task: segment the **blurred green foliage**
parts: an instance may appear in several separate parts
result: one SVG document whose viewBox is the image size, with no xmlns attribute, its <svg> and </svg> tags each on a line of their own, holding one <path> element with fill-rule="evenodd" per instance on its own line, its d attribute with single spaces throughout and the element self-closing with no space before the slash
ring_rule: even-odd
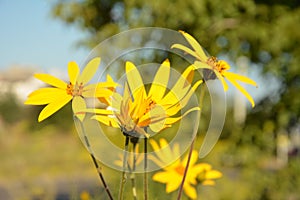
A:
<svg viewBox="0 0 300 200">
<path fill-rule="evenodd" d="M 207 159 L 224 168 L 226 178 L 220 181 L 215 191 L 217 195 L 211 196 L 207 194 L 211 199 L 300 199 L 298 191 L 300 187 L 299 164 L 299 145 L 294 137 L 299 138 L 300 108 L 300 31 L 300 2 L 296 0 L 230 0 L 226 1 L 218 0 L 184 0 L 143 1 L 139 0 L 108 1 L 104 0 L 84 0 L 80 1 L 67 1 L 57 2 L 53 7 L 53 16 L 71 25 L 76 26 L 89 35 L 80 42 L 90 49 L 103 40 L 119 32 L 133 28 L 149 26 L 169 28 L 175 30 L 183 30 L 193 35 L 207 51 L 214 55 L 226 55 L 231 61 L 237 61 L 239 57 L 244 56 L 248 57 L 252 63 L 258 66 L 263 78 L 266 82 L 271 74 L 280 85 L 279 89 L 269 95 L 263 97 L 254 109 L 248 113 L 245 123 L 239 124 L 233 120 L 233 111 L 231 107 L 228 111 L 226 121 L 220 141 L 212 154 Z M 283 147 L 288 149 L 287 158 L 287 164 L 282 164 L 279 151 Z M 290 142 L 285 144 L 285 138 Z M 264 88 L 266 92 L 270 88 Z"/>
<path fill-rule="evenodd" d="M 15 94 L 8 92 L 4 93 L 6 94 L 1 95 L 0 102 L 0 120 L 2 120 L 7 123 L 12 123 L 17 121 L 23 118 L 22 113 L 23 115 L 22 110 L 20 105 L 16 98 Z M 15 112 L 12 112 L 13 111 Z"/>
</svg>

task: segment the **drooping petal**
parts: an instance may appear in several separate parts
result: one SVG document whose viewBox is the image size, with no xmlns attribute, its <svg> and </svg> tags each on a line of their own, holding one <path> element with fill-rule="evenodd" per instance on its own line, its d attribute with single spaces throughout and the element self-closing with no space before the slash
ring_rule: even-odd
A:
<svg viewBox="0 0 300 200">
<path fill-rule="evenodd" d="M 149 138 L 150 135 L 144 130 L 145 129 L 138 126 L 136 126 L 134 130 L 141 135 L 142 135 L 146 138 Z"/>
<path fill-rule="evenodd" d="M 240 85 L 234 80 L 227 78 L 228 81 L 233 85 L 247 98 L 250 103 L 251 103 L 252 107 L 256 106 L 255 105 L 254 101 L 250 94 Z"/>
<path fill-rule="evenodd" d="M 69 96 L 71 95 L 67 95 L 66 91 L 62 89 L 56 88 L 41 88 L 33 92 L 29 95 L 27 100 L 23 103 L 25 104 L 32 105 L 43 105 L 48 104 L 55 101 L 59 98 L 65 96 Z"/>
<path fill-rule="evenodd" d="M 86 109 L 86 105 L 85 101 L 82 97 L 78 96 L 75 96 L 72 101 L 72 107 L 73 113 L 74 113 L 76 117 L 78 117 L 79 120 L 83 121 L 83 120 L 86 114 L 82 111 L 85 111 Z"/>
<path fill-rule="evenodd" d="M 63 81 L 51 75 L 47 74 L 35 74 L 34 77 L 52 86 L 62 89 L 66 89 L 68 84 Z"/>
<path fill-rule="evenodd" d="M 135 66 L 132 62 L 127 61 L 125 65 L 126 69 L 126 74 L 129 87 L 132 94 L 134 94 L 135 93 L 137 89 L 144 88 L 144 84 L 141 76 L 139 72 Z M 143 89 L 144 91 L 146 90 L 144 89 Z M 143 95 L 146 96 L 146 94 Z"/>
<path fill-rule="evenodd" d="M 198 57 L 200 61 L 204 62 L 208 59 L 200 44 L 198 43 L 196 39 L 189 34 L 183 31 L 179 31 L 185 38 L 188 42 L 193 48 L 198 56 L 196 57 Z"/>
<path fill-rule="evenodd" d="M 215 70 L 214 71 L 217 77 L 221 82 L 224 90 L 226 92 L 228 90 L 228 86 L 224 78 L 220 73 Z"/>
<path fill-rule="evenodd" d="M 162 63 L 157 72 L 151 85 L 151 87 L 149 91 L 148 96 L 156 100 L 158 100 L 162 99 L 164 95 L 168 84 L 170 73 L 170 63 L 168 59 Z"/>
<path fill-rule="evenodd" d="M 88 63 L 83 70 L 81 74 L 82 75 L 79 75 L 78 79 L 78 83 L 83 83 L 83 85 L 84 85 L 90 81 L 96 72 L 100 64 L 101 59 L 99 58 L 101 57 L 97 57 L 95 58 L 94 58 L 90 61 Z"/>
<path fill-rule="evenodd" d="M 74 85 L 75 85 L 80 72 L 80 71 L 79 67 L 77 63 L 73 61 L 72 61 L 68 63 L 68 73 L 70 81 L 71 84 Z"/>
<path fill-rule="evenodd" d="M 175 123 L 187 115 L 191 112 L 195 111 L 199 111 L 200 109 L 199 107 L 195 107 L 193 108 L 192 108 L 187 111 L 182 115 L 178 117 L 173 117 L 175 118 L 170 117 L 166 118 L 165 124 L 167 125 L 171 125 Z"/>
<path fill-rule="evenodd" d="M 47 118 L 56 112 L 70 101 L 71 101 L 72 97 L 73 96 L 68 95 L 64 95 L 60 97 L 57 97 L 56 101 L 52 102 L 43 108 L 39 115 L 38 120 L 40 122 Z"/>
<path fill-rule="evenodd" d="M 223 75 L 227 78 L 233 80 L 237 80 L 244 83 L 252 85 L 256 87 L 257 87 L 257 86 L 256 82 L 249 78 L 248 77 L 237 74 L 230 72 L 224 72 Z"/>
</svg>

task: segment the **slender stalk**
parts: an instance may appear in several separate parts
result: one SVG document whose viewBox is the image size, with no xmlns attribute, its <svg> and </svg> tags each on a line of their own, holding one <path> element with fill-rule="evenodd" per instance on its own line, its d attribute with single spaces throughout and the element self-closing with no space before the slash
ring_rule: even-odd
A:
<svg viewBox="0 0 300 200">
<path fill-rule="evenodd" d="M 136 143 L 133 143 L 133 157 L 132 170 L 129 172 L 131 173 L 130 177 L 132 185 L 132 189 L 133 197 L 134 200 L 137 200 L 137 196 L 136 185 L 135 177 L 136 161 Z"/>
<path fill-rule="evenodd" d="M 181 184 L 179 190 L 177 198 L 177 200 L 180 200 L 182 195 L 183 188 L 187 174 L 191 158 L 194 146 L 195 141 L 196 139 L 196 135 L 194 135 L 192 140 L 188 154 L 188 156 L 186 165 L 183 176 Z M 199 104 L 200 109 L 199 120 L 200 121 L 202 109 L 203 101 L 205 92 L 205 88 L 203 83 L 201 89 L 200 93 Z"/>
<path fill-rule="evenodd" d="M 126 171 L 127 155 L 129 143 L 129 136 L 127 135 L 125 135 L 125 143 L 123 157 L 123 169 L 121 178 L 119 194 L 119 200 L 123 200 L 124 188 L 127 177 L 126 179 Z"/>
<path fill-rule="evenodd" d="M 148 175 L 147 171 L 148 165 L 147 158 L 148 160 L 147 155 L 147 144 L 148 140 L 145 136 L 144 141 L 144 200 L 148 200 Z"/>
<path fill-rule="evenodd" d="M 84 141 L 87 147 L 93 162 L 96 169 L 98 173 L 100 179 L 107 194 L 110 200 L 114 200 L 113 199 L 112 195 L 102 173 L 102 169 L 101 166 L 99 166 L 97 161 L 92 150 L 88 139 L 86 134 L 84 126 L 80 120 L 75 116 L 74 117 L 75 123 L 79 124 L 79 127 L 83 134 Z"/>
</svg>

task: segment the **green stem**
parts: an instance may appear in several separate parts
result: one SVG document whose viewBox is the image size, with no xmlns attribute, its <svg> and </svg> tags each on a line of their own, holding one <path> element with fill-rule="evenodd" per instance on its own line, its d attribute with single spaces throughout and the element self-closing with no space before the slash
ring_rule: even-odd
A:
<svg viewBox="0 0 300 200">
<path fill-rule="evenodd" d="M 84 126 L 81 120 L 79 120 L 75 115 L 74 118 L 75 123 L 79 124 L 79 127 L 83 134 L 84 141 L 89 152 L 95 167 L 98 173 L 100 179 L 110 200 L 113 200 L 113 198 L 111 193 L 102 173 L 102 171 L 101 166 L 99 166 L 97 161 L 92 150 L 88 139 L 86 134 Z"/>
<path fill-rule="evenodd" d="M 148 176 L 147 169 L 148 167 L 147 158 L 148 160 L 147 155 L 147 144 L 148 140 L 145 136 L 144 141 L 144 200 L 147 200 L 148 198 Z"/>
<path fill-rule="evenodd" d="M 128 148 L 129 140 L 129 136 L 127 135 L 125 135 L 126 139 L 125 137 L 125 143 L 123 157 L 123 168 L 121 180 L 119 194 L 119 200 L 123 200 L 124 186 L 125 186 L 126 178 L 126 170 L 127 156 Z"/>
<path fill-rule="evenodd" d="M 177 200 L 180 200 L 182 195 L 183 188 L 186 178 L 190 162 L 194 146 L 195 140 L 196 140 L 196 136 L 197 135 L 193 136 L 193 140 L 192 140 L 188 154 L 187 162 L 186 165 L 183 176 L 181 184 L 179 190 L 177 198 Z M 202 109 L 203 102 L 205 91 L 205 87 L 203 83 L 201 89 L 200 93 L 199 104 L 200 109 L 199 120 L 200 121 Z"/>
</svg>

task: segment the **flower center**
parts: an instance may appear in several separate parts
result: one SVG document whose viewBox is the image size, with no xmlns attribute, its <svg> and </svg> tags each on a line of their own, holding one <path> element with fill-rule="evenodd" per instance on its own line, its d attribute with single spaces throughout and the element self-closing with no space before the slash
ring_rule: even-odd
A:
<svg viewBox="0 0 300 200">
<path fill-rule="evenodd" d="M 222 73 L 224 71 L 228 70 L 230 67 L 229 66 L 225 61 L 221 60 L 219 61 L 217 61 L 216 66 L 219 72 Z"/>
<path fill-rule="evenodd" d="M 222 74 L 222 72 L 229 69 L 230 68 L 228 64 L 224 61 L 223 60 L 219 60 L 215 57 L 213 56 L 209 58 L 208 57 L 207 64 L 212 67 L 213 70 L 217 70 L 218 72 Z"/>
<path fill-rule="evenodd" d="M 145 110 L 144 114 L 146 114 L 148 112 L 155 106 L 156 102 L 150 98 L 148 98 L 145 102 Z"/>
<path fill-rule="evenodd" d="M 68 95 L 75 96 L 81 96 L 83 92 L 83 83 L 78 84 L 77 82 L 74 86 L 72 83 L 69 83 L 67 86 L 67 87 L 66 91 Z"/>
<path fill-rule="evenodd" d="M 178 174 L 183 175 L 184 175 L 185 167 L 181 165 L 180 165 L 176 167 L 175 170 Z"/>
</svg>

